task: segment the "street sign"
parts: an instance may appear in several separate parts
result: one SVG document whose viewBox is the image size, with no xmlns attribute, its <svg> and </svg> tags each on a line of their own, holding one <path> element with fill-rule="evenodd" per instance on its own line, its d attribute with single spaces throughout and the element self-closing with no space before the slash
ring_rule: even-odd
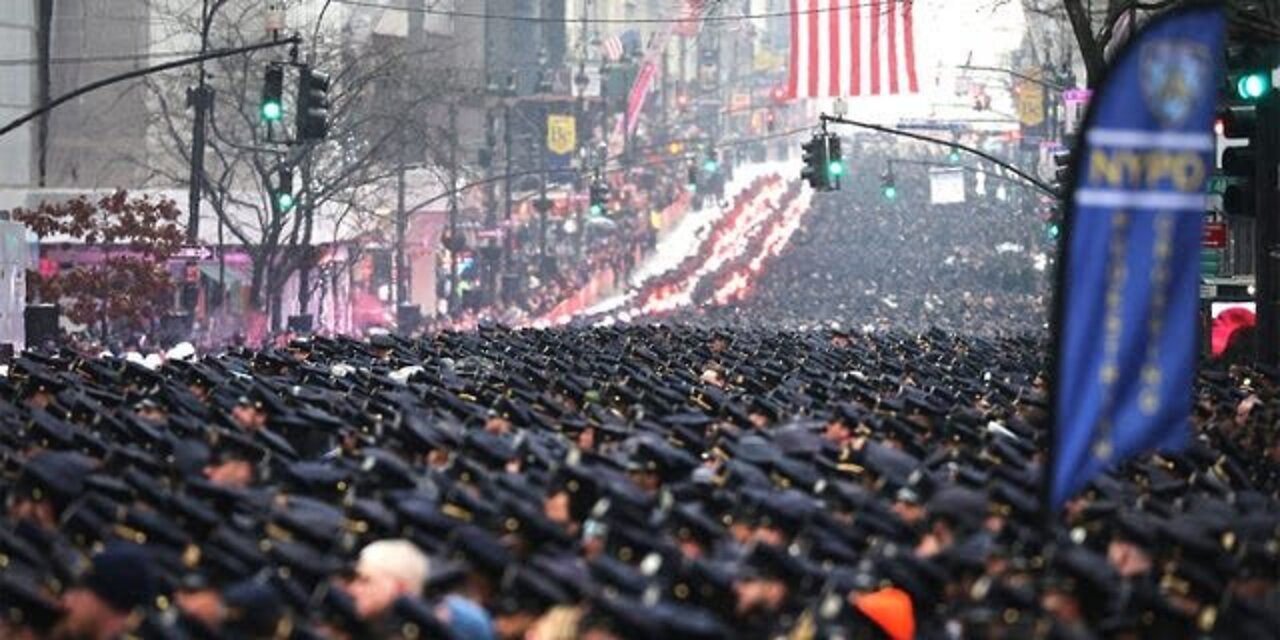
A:
<svg viewBox="0 0 1280 640">
<path fill-rule="evenodd" d="M 1064 102 L 1071 104 L 1087 103 L 1092 95 L 1092 91 L 1088 89 L 1076 88 L 1064 90 L 1062 94 Z"/>
<path fill-rule="evenodd" d="M 1062 95 L 1066 113 L 1065 132 L 1069 135 L 1075 134 L 1082 122 L 1086 108 L 1092 96 L 1092 91 L 1088 89 L 1069 89 L 1064 91 Z"/>
<path fill-rule="evenodd" d="M 965 171 L 960 168 L 929 169 L 931 204 L 949 204 L 965 202 Z"/>
<path fill-rule="evenodd" d="M 206 246 L 184 246 L 178 252 L 174 254 L 173 259 L 181 260 L 202 261 L 208 261 L 214 259 L 214 254 L 211 248 Z"/>
<path fill-rule="evenodd" d="M 1227 227 L 1226 223 L 1216 222 L 1205 222 L 1202 237 L 1202 248 L 1209 249 L 1225 249 L 1227 246 Z"/>
</svg>

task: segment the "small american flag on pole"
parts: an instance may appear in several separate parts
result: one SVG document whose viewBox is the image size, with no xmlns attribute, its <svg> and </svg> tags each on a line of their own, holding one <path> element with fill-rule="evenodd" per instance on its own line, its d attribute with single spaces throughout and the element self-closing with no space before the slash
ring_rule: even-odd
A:
<svg viewBox="0 0 1280 640">
<path fill-rule="evenodd" d="M 616 34 L 605 39 L 601 45 L 602 53 L 606 60 L 613 62 L 620 60 L 625 52 L 625 48 L 621 38 Z"/>
<path fill-rule="evenodd" d="M 790 31 L 789 96 L 793 98 L 813 98 L 910 94 L 919 93 L 915 54 L 914 29 L 914 0 L 790 0 Z"/>
</svg>

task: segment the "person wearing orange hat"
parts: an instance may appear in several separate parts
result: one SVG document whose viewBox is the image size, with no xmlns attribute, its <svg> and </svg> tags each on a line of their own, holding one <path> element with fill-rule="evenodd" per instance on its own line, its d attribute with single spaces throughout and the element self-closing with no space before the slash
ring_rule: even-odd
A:
<svg viewBox="0 0 1280 640">
<path fill-rule="evenodd" d="M 849 599 L 851 604 L 866 617 L 878 625 L 891 640 L 913 640 L 915 628 L 914 608 L 910 596 L 901 589 L 890 587 L 870 592 L 850 594 Z"/>
</svg>

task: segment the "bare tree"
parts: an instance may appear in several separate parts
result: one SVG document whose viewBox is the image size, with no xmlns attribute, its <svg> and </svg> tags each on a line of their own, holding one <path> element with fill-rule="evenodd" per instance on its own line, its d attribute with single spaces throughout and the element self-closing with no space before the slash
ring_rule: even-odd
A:
<svg viewBox="0 0 1280 640">
<path fill-rule="evenodd" d="M 1061 0 L 1023 0 L 1024 9 L 1030 14 L 1056 21 L 1072 34 L 1086 71 L 1088 86 L 1093 87 L 1099 82 L 1107 66 L 1110 56 L 1135 28 L 1151 16 L 1185 3 L 1189 0 Z M 1280 3 L 1275 0 L 1229 0 L 1227 4 L 1231 40 L 1238 42 L 1270 42 L 1280 37 Z"/>
<path fill-rule="evenodd" d="M 411 49 L 402 41 L 374 39 L 362 44 L 338 36 L 319 40 L 311 64 L 330 76 L 330 130 L 325 142 L 288 146 L 281 142 L 291 135 L 293 113 L 287 113 L 270 138 L 258 112 L 265 64 L 282 56 L 278 52 L 221 59 L 209 67 L 210 83 L 216 93 L 203 180 L 205 199 L 226 232 L 229 243 L 242 245 L 252 258 L 249 303 L 255 310 L 270 311 L 275 327 L 279 325 L 281 287 L 292 274 L 311 265 L 313 241 L 341 240 L 387 229 L 388 221 L 375 214 L 391 205 L 390 180 L 402 162 L 440 167 L 448 158 L 445 142 L 450 135 L 438 114 L 445 101 L 460 92 L 454 73 L 424 63 L 441 58 L 449 42 L 436 42 Z M 189 166 L 190 122 L 185 106 L 185 90 L 192 82 L 190 75 L 151 78 L 147 83 L 155 104 L 155 153 L 129 159 L 147 167 L 155 184 L 184 183 Z M 261 39 L 261 2 L 234 2 L 225 5 L 211 33 L 216 47 L 238 46 Z M 271 197 L 281 166 L 291 167 L 297 184 L 306 173 L 311 178 L 296 207 L 283 211 Z M 200 16 L 181 11 L 163 16 L 183 31 L 196 32 Z M 286 89 L 286 106 L 293 95 Z"/>
</svg>

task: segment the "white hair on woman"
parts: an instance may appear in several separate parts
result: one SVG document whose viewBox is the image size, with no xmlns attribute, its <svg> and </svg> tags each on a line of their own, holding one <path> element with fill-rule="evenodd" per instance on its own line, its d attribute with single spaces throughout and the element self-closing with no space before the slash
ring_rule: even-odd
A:
<svg viewBox="0 0 1280 640">
<path fill-rule="evenodd" d="M 378 540 L 361 549 L 355 572 L 362 575 L 386 577 L 395 580 L 404 593 L 420 593 L 424 585 L 428 574 L 429 565 L 427 556 L 412 542 L 402 539 Z"/>
</svg>

